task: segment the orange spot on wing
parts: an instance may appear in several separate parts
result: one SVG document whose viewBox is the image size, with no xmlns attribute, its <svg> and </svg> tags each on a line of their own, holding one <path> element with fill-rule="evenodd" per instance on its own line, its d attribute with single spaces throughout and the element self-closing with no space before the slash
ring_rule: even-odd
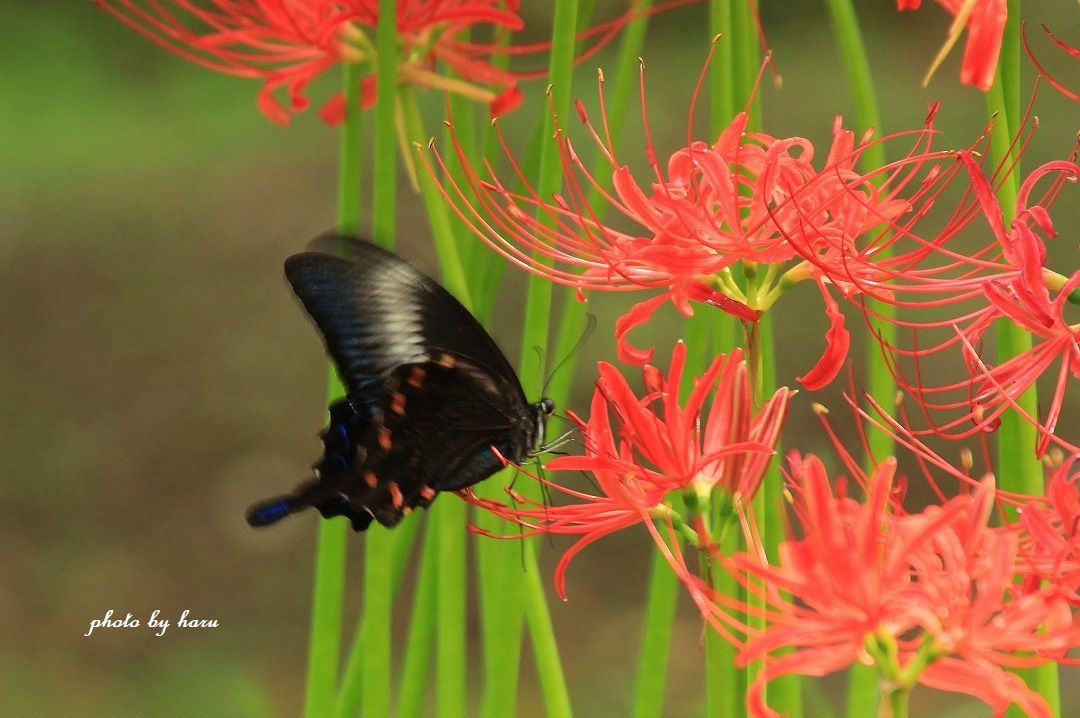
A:
<svg viewBox="0 0 1080 718">
<path fill-rule="evenodd" d="M 394 508 L 399 509 L 403 506 L 404 500 L 403 495 L 397 483 L 391 480 L 388 484 L 388 489 L 391 495 L 391 498 Z"/>
</svg>

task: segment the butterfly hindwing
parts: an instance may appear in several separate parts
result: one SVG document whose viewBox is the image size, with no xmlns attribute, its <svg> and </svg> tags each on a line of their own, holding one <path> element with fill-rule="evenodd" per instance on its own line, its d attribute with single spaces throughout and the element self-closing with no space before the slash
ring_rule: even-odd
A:
<svg viewBox="0 0 1080 718">
<path fill-rule="evenodd" d="M 383 410 L 375 418 L 364 441 L 368 459 L 362 470 L 358 488 L 363 496 L 361 500 L 381 524 L 395 525 L 413 507 L 429 505 L 439 491 L 460 489 L 485 478 L 502 466 L 498 456 L 504 453 L 514 458 L 527 451 L 527 427 L 521 426 L 522 416 L 508 413 L 503 405 L 505 400 L 475 367 L 444 353 L 435 361 L 404 365 L 394 372 L 388 382 L 388 397 Z M 476 457 L 491 457 L 479 472 Z"/>
<path fill-rule="evenodd" d="M 349 518 L 355 530 L 364 531 L 374 518 L 361 506 L 353 505 L 346 490 L 355 480 L 359 466 L 366 461 L 366 450 L 363 446 L 364 438 L 370 433 L 371 415 L 358 414 L 349 401 L 340 399 L 329 407 L 330 419 L 328 427 L 319 434 L 324 446 L 322 457 L 312 466 L 314 478 L 305 481 L 293 493 L 261 501 L 248 509 L 247 520 L 253 526 L 264 526 L 272 524 L 289 515 L 310 507 L 315 507 L 326 518 L 340 515 Z"/>
</svg>

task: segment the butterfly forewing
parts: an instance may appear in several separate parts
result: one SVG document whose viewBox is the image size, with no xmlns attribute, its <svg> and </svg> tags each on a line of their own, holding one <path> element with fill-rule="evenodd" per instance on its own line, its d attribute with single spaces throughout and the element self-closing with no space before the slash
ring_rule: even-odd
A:
<svg viewBox="0 0 1080 718">
<path fill-rule="evenodd" d="M 344 243 L 354 261 L 319 252 L 307 252 L 288 258 L 285 266 L 287 279 L 322 333 L 328 349 L 351 396 L 364 395 L 402 364 L 427 361 L 444 352 L 471 362 L 515 394 L 522 404 L 527 403 L 514 371 L 488 333 L 460 303 L 437 283 L 397 256 L 369 243 L 332 237 L 320 242 Z"/>
</svg>

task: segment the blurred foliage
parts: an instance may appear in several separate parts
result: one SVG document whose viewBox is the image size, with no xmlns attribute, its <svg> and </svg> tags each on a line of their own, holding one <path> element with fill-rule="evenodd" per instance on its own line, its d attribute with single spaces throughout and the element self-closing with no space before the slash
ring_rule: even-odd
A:
<svg viewBox="0 0 1080 718">
<path fill-rule="evenodd" d="M 257 84 L 196 68 L 140 38 L 88 3 L 8 2 L 0 34 L 0 206 L 6 229 L 0 240 L 1 497 L 6 513 L 0 528 L 0 615 L 7 617 L 0 646 L 0 716 L 263 717 L 297 715 L 302 697 L 314 518 L 308 515 L 267 532 L 250 532 L 241 516 L 250 500 L 293 485 L 316 454 L 325 371 L 319 343 L 280 279 L 281 259 L 332 223 L 336 175 L 336 137 L 309 111 L 281 129 L 255 109 Z M 554 619 L 562 636 L 589 629 L 564 658 L 579 716 L 623 716 L 629 701 L 647 556 L 642 537 L 628 534 L 606 541 L 577 560 L 570 573 L 571 602 L 555 604 Z M 985 122 L 981 95 L 955 84 L 957 57 L 949 61 L 926 92 L 917 83 L 945 29 L 945 16 L 935 8 L 901 17 L 885 2 L 864 11 L 876 66 L 891 73 L 881 97 L 887 132 L 920 123 L 931 98 L 943 96 L 943 142 L 965 144 Z M 828 26 L 818 2 L 764 3 L 763 16 L 785 87 L 765 87 L 768 131 L 826 140 L 835 114 L 851 111 Z M 690 93 L 705 53 L 700 6 L 656 19 L 646 54 L 649 115 L 660 155 L 684 141 Z M 698 620 L 686 606 L 675 633 L 668 716 L 692 716 L 698 711 L 702 675 Z M 217 630 L 183 632 L 173 626 L 160 638 L 144 627 L 82 635 L 108 608 L 144 619 L 155 608 L 174 620 L 183 609 L 222 621 Z M 792 377 L 820 347 L 823 320 L 800 317 L 781 301 L 779 374 Z M 1040 100 L 1041 129 L 1027 156 L 1043 160 L 1067 155 L 1077 128 L 1076 108 L 1047 93 Z M 402 187 L 400 251 L 431 271 L 434 264 L 417 198 Z M 502 122 L 506 132 L 526 137 L 545 106 L 537 83 L 526 106 Z M 826 447 L 807 410 L 799 408 L 787 437 L 809 451 Z M 1063 259 L 1075 263 L 1076 200 L 1061 202 Z M 583 65 L 573 93 L 595 107 L 595 69 L 611 52 Z M 508 310 L 494 324 L 512 357 L 516 320 Z M 626 305 L 610 296 L 591 299 L 602 324 Z M 611 338 L 598 331 L 581 365 L 610 354 Z M 656 321 L 653 339 L 661 347 L 675 336 L 675 323 Z M 334 90 L 336 77 L 310 87 L 314 107 Z M 428 96 L 427 121 L 436 129 L 442 98 Z M 507 297 L 520 290 L 520 276 L 508 271 Z M 522 716 L 541 715 L 539 702 L 525 702 Z M 545 27 L 545 17 L 529 14 L 530 27 Z M 640 167 L 643 152 L 624 151 Z M 636 118 L 626 131 L 641 136 Z"/>
</svg>

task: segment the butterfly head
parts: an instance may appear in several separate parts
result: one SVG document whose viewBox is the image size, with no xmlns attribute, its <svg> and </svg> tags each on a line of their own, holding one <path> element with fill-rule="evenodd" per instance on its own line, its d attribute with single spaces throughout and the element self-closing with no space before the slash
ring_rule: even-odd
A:
<svg viewBox="0 0 1080 718">
<path fill-rule="evenodd" d="M 535 425 L 535 434 L 533 438 L 533 447 L 543 447 L 546 439 L 545 435 L 547 419 L 553 414 L 555 407 L 554 401 L 548 397 L 544 397 L 531 407 L 535 413 L 534 415 Z"/>
</svg>

